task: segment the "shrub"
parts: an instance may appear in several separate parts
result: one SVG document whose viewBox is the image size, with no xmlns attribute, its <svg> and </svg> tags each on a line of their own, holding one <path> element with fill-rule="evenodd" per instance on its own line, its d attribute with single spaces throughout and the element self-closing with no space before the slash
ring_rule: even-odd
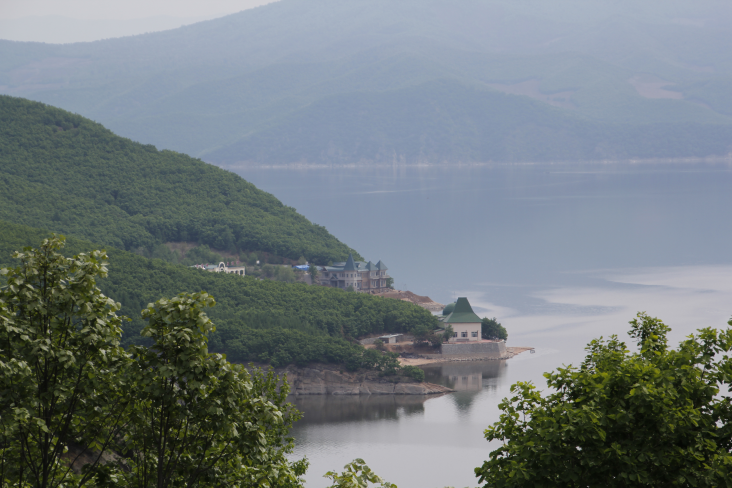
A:
<svg viewBox="0 0 732 488">
<path fill-rule="evenodd" d="M 404 375 L 414 379 L 420 382 L 423 382 L 425 378 L 425 373 L 422 369 L 415 366 L 402 366 L 402 372 Z"/>
</svg>

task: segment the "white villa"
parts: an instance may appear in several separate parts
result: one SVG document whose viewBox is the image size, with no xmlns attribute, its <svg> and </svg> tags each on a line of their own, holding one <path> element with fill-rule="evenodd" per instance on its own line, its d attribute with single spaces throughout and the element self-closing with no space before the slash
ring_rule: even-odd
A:
<svg viewBox="0 0 732 488">
<path fill-rule="evenodd" d="M 448 340 L 449 343 L 458 342 L 469 342 L 481 340 L 481 324 L 482 320 L 474 313 L 466 297 L 459 297 L 457 301 L 452 313 L 443 320 L 443 324 L 452 326 L 454 332 L 453 337 Z"/>
<path fill-rule="evenodd" d="M 236 265 L 232 266 L 228 266 L 226 262 L 221 262 L 217 265 L 199 265 L 193 266 L 206 271 L 213 272 L 239 275 L 244 276 L 245 274 L 245 266 L 238 266 Z"/>
<path fill-rule="evenodd" d="M 349 254 L 347 262 L 335 263 L 331 266 L 323 267 L 319 277 L 320 285 L 344 289 L 351 287 L 356 291 L 370 293 L 378 293 L 388 291 L 388 280 L 390 277 L 387 273 L 387 266 L 381 261 L 375 264 L 371 262 L 354 261 L 353 256 Z"/>
</svg>

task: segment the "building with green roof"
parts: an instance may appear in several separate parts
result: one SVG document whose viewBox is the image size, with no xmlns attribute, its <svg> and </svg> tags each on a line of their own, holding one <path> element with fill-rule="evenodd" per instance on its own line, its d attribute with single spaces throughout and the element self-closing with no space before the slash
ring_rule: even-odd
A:
<svg viewBox="0 0 732 488">
<path fill-rule="evenodd" d="M 481 340 L 481 325 L 482 319 L 475 314 L 467 298 L 465 297 L 459 297 L 452 312 L 443 321 L 444 324 L 452 326 L 453 330 L 453 337 L 447 342 L 468 342 Z"/>
<path fill-rule="evenodd" d="M 344 289 L 351 287 L 356 291 L 370 293 L 380 293 L 389 290 L 388 283 L 390 277 L 387 273 L 388 268 L 381 260 L 376 264 L 370 262 L 355 261 L 350 253 L 346 262 L 335 263 L 331 266 L 323 267 L 319 277 L 320 285 Z"/>
</svg>

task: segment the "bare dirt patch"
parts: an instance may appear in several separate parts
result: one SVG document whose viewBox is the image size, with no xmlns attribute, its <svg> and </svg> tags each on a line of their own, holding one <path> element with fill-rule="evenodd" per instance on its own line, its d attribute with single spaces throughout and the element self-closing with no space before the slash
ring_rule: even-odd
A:
<svg viewBox="0 0 732 488">
<path fill-rule="evenodd" d="M 441 311 L 446 305 L 434 301 L 430 298 L 426 296 L 419 296 L 410 291 L 394 290 L 376 294 L 374 295 L 410 302 L 432 311 Z"/>
<path fill-rule="evenodd" d="M 652 75 L 639 75 L 629 79 L 628 81 L 636 90 L 638 94 L 645 98 L 654 99 L 684 99 L 683 94 L 679 92 L 668 90 L 664 87 L 674 86 L 675 84 Z"/>
</svg>

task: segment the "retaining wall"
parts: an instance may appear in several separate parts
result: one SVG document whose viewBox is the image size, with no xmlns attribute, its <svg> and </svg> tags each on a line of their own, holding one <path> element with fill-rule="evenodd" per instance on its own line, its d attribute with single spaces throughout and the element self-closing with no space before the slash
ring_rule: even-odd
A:
<svg viewBox="0 0 732 488">
<path fill-rule="evenodd" d="M 442 344 L 442 356 L 476 357 L 481 357 L 489 359 L 496 359 L 508 357 L 508 353 L 504 342 L 483 342 L 479 343 L 448 343 Z"/>
</svg>

